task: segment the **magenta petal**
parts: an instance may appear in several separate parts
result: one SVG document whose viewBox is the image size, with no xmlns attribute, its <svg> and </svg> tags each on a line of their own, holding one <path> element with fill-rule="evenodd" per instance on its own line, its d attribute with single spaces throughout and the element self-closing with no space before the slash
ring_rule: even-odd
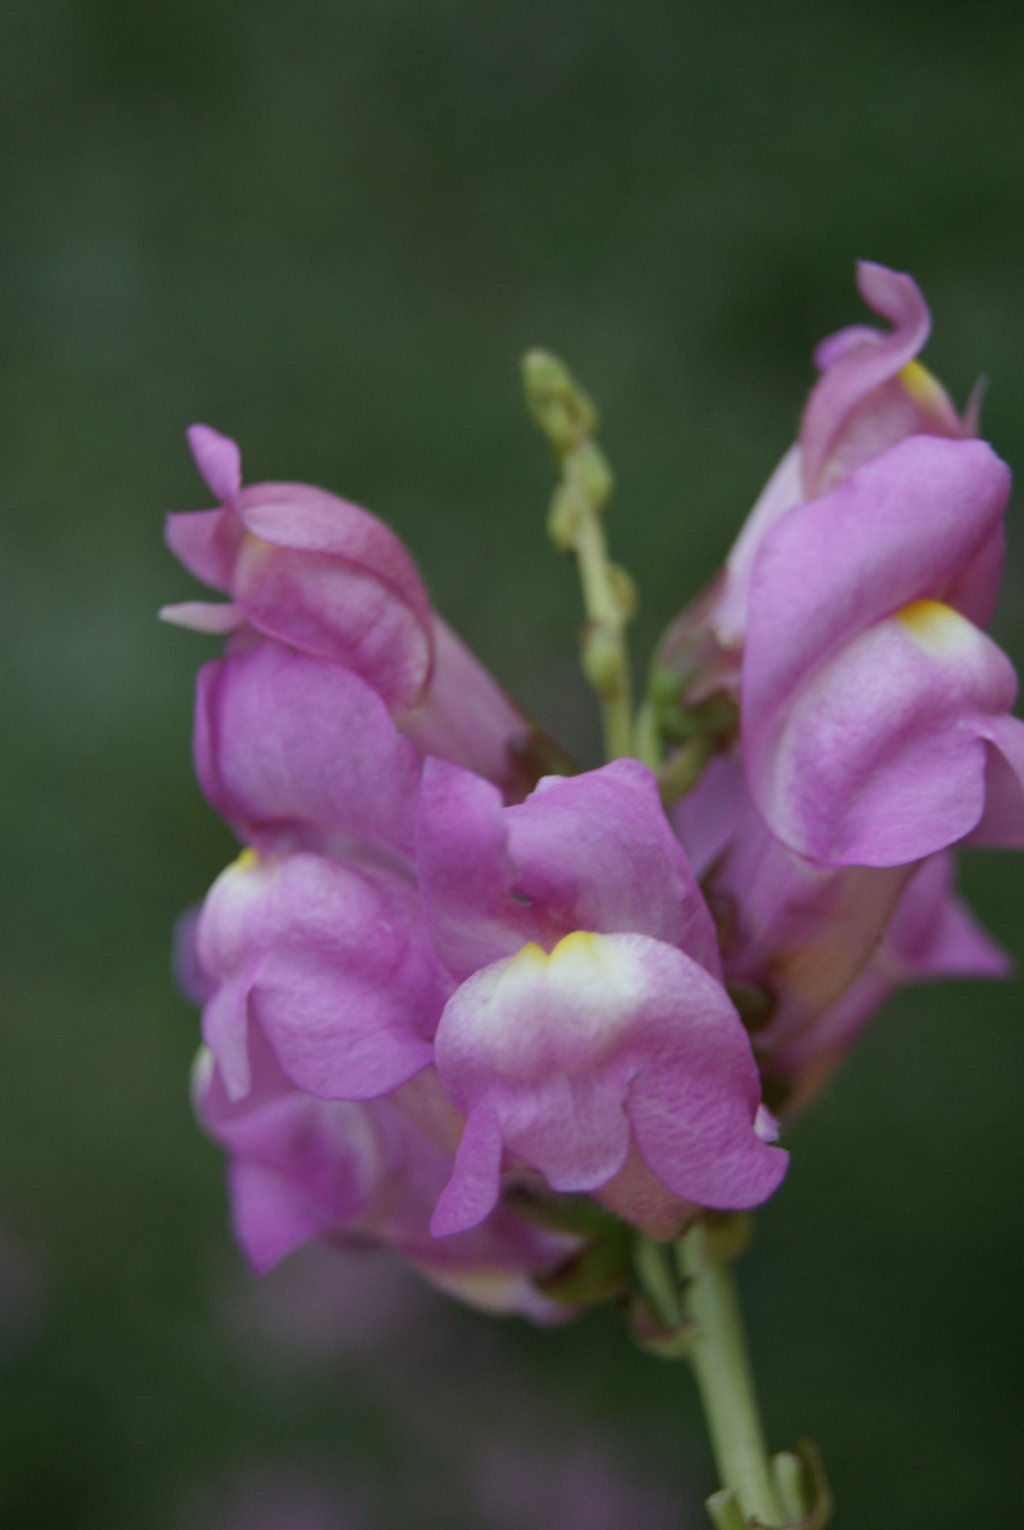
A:
<svg viewBox="0 0 1024 1530">
<path fill-rule="evenodd" d="M 560 942 L 549 956 L 533 944 L 475 974 L 448 1000 L 434 1044 L 437 1069 L 453 1103 L 467 1114 L 464 1159 L 453 1180 L 460 1218 L 478 1214 L 498 1175 L 498 1142 L 503 1143 L 512 1162 L 538 1170 L 559 1191 L 595 1191 L 616 1178 L 628 1158 L 631 1121 L 643 1156 L 665 1185 L 685 1200 L 695 1200 L 691 1186 L 709 1194 L 709 1205 L 737 1206 L 765 1198 L 785 1170 L 785 1155 L 765 1148 L 754 1127 L 759 1103 L 758 1077 L 745 1030 L 720 985 L 706 970 L 674 947 L 641 935 L 575 933 Z M 645 1207 L 650 1203 L 649 1187 L 635 1176 Z M 628 1218 L 630 1211 L 617 1194 L 616 1209 Z M 443 1226 L 450 1226 L 448 1203 L 443 1200 Z"/>
<path fill-rule="evenodd" d="M 546 777 L 525 803 L 507 809 L 510 855 L 517 869 L 517 891 L 530 900 L 538 917 L 536 939 L 549 941 L 575 929 L 640 934 L 680 947 L 714 973 L 720 969 L 714 925 L 690 866 L 667 821 L 653 772 L 637 760 L 619 759 L 599 769 L 572 778 Z"/>
<path fill-rule="evenodd" d="M 762 714 L 775 714 L 809 670 L 851 637 L 916 599 L 929 598 L 953 604 L 975 623 L 984 621 L 991 592 L 964 583 L 963 572 L 999 532 L 1010 486 L 1009 471 L 985 443 L 918 437 L 906 441 L 861 469 L 828 496 L 797 507 L 772 528 L 763 542 L 754 572 L 744 668 L 744 729 L 761 727 Z"/>
<path fill-rule="evenodd" d="M 200 919 L 197 943 L 202 969 L 217 986 L 204 1010 L 205 1036 L 234 1098 L 248 1090 L 248 1026 L 260 1027 L 285 1072 L 298 1087 L 325 1098 L 365 1099 L 392 1090 L 431 1061 L 430 1039 L 444 1000 L 444 980 L 421 930 L 415 893 L 410 885 L 384 871 L 339 864 L 306 852 L 261 864 L 246 858 L 223 874 L 209 894 Z"/>
<path fill-rule="evenodd" d="M 503 1146 L 500 1128 L 492 1112 L 485 1108 L 475 1111 L 466 1124 L 460 1143 L 449 1182 L 439 1198 L 430 1223 L 431 1233 L 438 1238 L 476 1227 L 494 1209 L 500 1189 L 499 1174 Z"/>
<path fill-rule="evenodd" d="M 252 969 L 236 973 L 219 982 L 217 973 L 205 964 L 200 963 L 209 986 L 203 1009 L 203 1040 L 217 1061 L 227 1095 L 233 1102 L 244 1098 L 251 1089 L 251 1073 L 249 1047 L 249 1014 L 248 1001 L 253 978 Z M 200 916 L 197 951 L 201 959 L 202 914 Z"/>
<path fill-rule="evenodd" d="M 670 1067 L 645 1074 L 630 1096 L 628 1112 L 641 1153 L 660 1180 L 680 1198 L 712 1209 L 733 1210 L 753 1207 L 768 1199 L 780 1185 L 788 1166 L 788 1153 L 765 1143 L 755 1129 L 753 1117 L 759 1093 L 756 1083 L 745 1093 L 736 1089 L 730 1070 L 724 1076 L 704 1063 L 697 1063 L 692 1072 Z"/>
<path fill-rule="evenodd" d="M 238 499 L 239 514 L 249 536 L 236 569 L 235 595 L 250 610 L 253 623 L 272 636 L 352 667 L 378 689 L 390 706 L 414 706 L 423 693 L 431 670 L 433 635 L 429 600 L 415 564 L 398 537 L 376 517 L 337 496 L 308 485 L 266 483 L 247 488 Z M 269 554 L 268 545 L 285 556 Z"/>
<path fill-rule="evenodd" d="M 916 860 L 961 839 L 980 823 L 985 799 L 986 738 L 991 718 L 1011 706 L 1017 688 L 1012 666 L 990 640 L 950 609 L 935 605 L 939 617 L 929 618 L 940 638 L 918 641 L 913 635 L 915 621 L 894 619 L 876 624 L 813 673 L 782 716 L 774 735 L 755 735 L 750 761 L 752 791 L 772 831 L 799 853 L 826 865 L 894 866 Z"/>
<path fill-rule="evenodd" d="M 503 809 L 499 791 L 456 767 L 429 759 L 424 768 L 417 829 L 417 862 L 435 945 L 454 974 L 461 978 L 532 940 L 547 948 L 574 930 L 644 934 L 683 947 L 711 970 L 717 970 L 717 945 L 711 919 L 688 863 L 665 818 L 652 772 L 635 760 L 621 760 L 578 777 L 547 777 L 524 803 Z"/>
<path fill-rule="evenodd" d="M 875 326 L 857 324 L 845 327 L 822 340 L 814 349 L 814 363 L 819 371 L 827 371 L 848 355 L 867 344 L 875 345 L 883 338 Z"/>
<path fill-rule="evenodd" d="M 241 458 L 239 448 L 233 440 L 202 424 L 195 424 L 187 430 L 187 439 L 194 459 L 202 477 L 218 501 L 222 503 L 231 503 L 241 489 Z"/>
<path fill-rule="evenodd" d="M 904 893 L 880 949 L 880 964 L 890 977 L 902 979 L 949 976 L 1006 977 L 1011 967 L 1007 955 L 980 926 L 953 890 L 953 856 L 946 853 L 931 857 L 918 868 Z"/>
<path fill-rule="evenodd" d="M 231 1155 L 230 1181 L 235 1234 L 252 1263 L 260 1270 L 268 1269 L 303 1242 L 326 1231 L 338 1231 L 365 1221 L 377 1203 L 393 1168 L 393 1154 L 371 1106 L 317 1100 L 290 1087 L 265 1040 L 257 1033 L 252 1040 L 253 1078 L 251 1091 L 243 1103 L 232 1102 L 211 1056 L 197 1071 L 195 1108 L 205 1128 Z"/>
<path fill-rule="evenodd" d="M 226 592 L 231 592 L 233 569 L 242 530 L 230 512 L 220 509 L 215 510 L 171 513 L 165 519 L 165 540 L 170 549 L 190 573 L 213 588 Z"/>
<path fill-rule="evenodd" d="M 745 629 L 750 580 L 756 556 L 768 530 L 803 500 L 801 453 L 798 447 L 792 447 L 779 463 L 749 514 L 728 557 L 723 586 L 712 602 L 710 620 L 718 641 L 728 648 L 742 643 Z"/>
<path fill-rule="evenodd" d="M 875 956 L 842 997 L 782 1047 L 771 1059 L 770 1070 L 773 1075 L 788 1075 L 797 1082 L 789 1114 L 802 1106 L 821 1086 L 866 1025 L 898 987 L 917 980 L 945 977 L 1005 978 L 1010 970 L 1011 962 L 952 891 L 952 855 L 938 854 L 921 863 L 909 882 Z"/>
<path fill-rule="evenodd" d="M 194 737 L 197 775 L 212 805 L 230 821 L 249 832 L 290 826 L 321 844 L 337 835 L 411 851 L 418 765 L 413 747 L 398 733 L 381 699 L 358 677 L 327 662 L 299 654 L 272 643 L 262 643 L 256 649 L 205 665 L 199 674 Z"/>
<path fill-rule="evenodd" d="M 670 820 L 682 844 L 695 875 L 703 879 L 726 849 L 737 829 L 748 803 L 748 799 L 741 764 L 735 756 L 722 754 L 711 760 L 695 788 L 679 799 L 670 809 Z"/>
<path fill-rule="evenodd" d="M 516 786 L 520 763 L 515 750 L 529 731 L 529 725 L 482 664 L 442 619 L 433 617 L 434 663 L 430 685 L 417 706 L 395 718 L 400 728 L 411 739 L 422 756 L 433 755 L 462 766 L 507 791 Z"/>
<path fill-rule="evenodd" d="M 250 1013 L 269 1039 L 285 1073 L 300 1088 L 327 1099 L 362 1101 L 388 1094 L 431 1062 L 432 1047 L 413 1023 L 426 1017 L 416 1014 L 416 998 L 403 974 L 393 974 L 387 968 L 353 973 L 331 962 L 313 963 L 305 954 L 294 957 L 272 955 L 264 961 L 250 996 Z"/>
<path fill-rule="evenodd" d="M 300 1194 L 286 1178 L 260 1164 L 242 1159 L 231 1162 L 228 1172 L 233 1234 L 254 1271 L 259 1274 L 267 1273 L 296 1249 L 313 1238 L 330 1230 L 333 1220 L 330 1214 Z"/>
<path fill-rule="evenodd" d="M 540 1170 L 553 1190 L 569 1193 L 591 1191 L 609 1182 L 624 1165 L 629 1149 L 630 1127 L 624 1108 L 630 1068 L 627 1062 L 619 1069 L 580 1078 L 559 1076 L 531 1081 L 526 1087 L 504 1086 L 492 1098 L 499 1100 L 503 1136 L 508 1148 Z"/>
<path fill-rule="evenodd" d="M 402 709 L 419 701 L 430 678 L 433 642 L 429 604 L 415 567 L 399 540 L 373 516 L 325 492 L 302 485 L 261 485 L 242 491 L 238 509 L 247 530 L 233 570 L 232 593 L 257 629 L 283 642 L 354 670 L 371 684 L 390 707 Z M 275 494 L 291 496 L 278 502 L 264 497 Z"/>
<path fill-rule="evenodd" d="M 530 937 L 532 922 L 525 900 L 514 897 L 515 869 L 508 854 L 506 822 L 499 788 L 469 772 L 436 759 L 427 759 L 423 766 L 416 827 L 416 863 L 433 943 L 444 963 L 456 978 L 464 978 L 481 966 L 514 951 Z"/>
<path fill-rule="evenodd" d="M 810 395 L 801 428 L 800 443 L 806 493 L 819 495 L 856 468 L 906 437 L 920 432 L 957 437 L 965 432 L 942 388 L 929 375 L 918 372 L 925 397 L 918 397 L 900 374 L 924 346 L 930 331 L 930 314 L 912 277 L 866 261 L 858 264 L 858 286 L 866 302 L 894 326 L 885 334 L 862 327 L 845 330 L 819 348 L 816 359 L 827 368 Z"/>
<path fill-rule="evenodd" d="M 1024 723 L 1015 717 L 1004 716 L 989 720 L 984 732 L 989 744 L 986 762 L 985 785 L 985 809 L 980 822 L 969 837 L 971 843 L 989 847 L 1024 849 Z"/>
</svg>

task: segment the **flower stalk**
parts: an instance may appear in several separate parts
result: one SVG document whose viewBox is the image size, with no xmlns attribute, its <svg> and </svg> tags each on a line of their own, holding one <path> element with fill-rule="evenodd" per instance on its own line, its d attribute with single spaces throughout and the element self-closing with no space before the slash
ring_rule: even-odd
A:
<svg viewBox="0 0 1024 1530">
<path fill-rule="evenodd" d="M 559 549 L 575 555 L 580 575 L 586 620 L 581 636 L 581 663 L 585 676 L 599 698 L 602 714 L 607 760 L 633 755 L 632 684 L 625 632 L 634 610 L 635 598 L 630 577 L 610 560 L 601 516 L 615 484 L 606 456 L 593 439 L 599 424 L 597 409 L 564 364 L 550 353 L 534 349 L 523 358 L 523 380 L 527 403 L 533 419 L 552 444 L 562 477 L 553 497 L 548 522 L 548 534 Z"/>
<path fill-rule="evenodd" d="M 766 1447 L 744 1333 L 728 1239 L 704 1219 L 697 1220 L 677 1245 L 681 1273 L 685 1279 L 685 1301 L 693 1326 L 689 1355 L 702 1401 L 710 1439 L 723 1488 L 735 1496 L 745 1524 L 756 1518 L 764 1526 L 782 1526 L 785 1520 Z"/>
</svg>

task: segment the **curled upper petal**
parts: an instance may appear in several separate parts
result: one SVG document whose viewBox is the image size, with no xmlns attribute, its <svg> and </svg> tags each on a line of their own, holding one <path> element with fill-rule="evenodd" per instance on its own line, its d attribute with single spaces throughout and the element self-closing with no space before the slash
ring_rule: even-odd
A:
<svg viewBox="0 0 1024 1530">
<path fill-rule="evenodd" d="M 206 426 L 194 426 L 188 435 L 201 472 L 221 503 L 219 510 L 169 516 L 166 536 L 173 551 L 194 575 L 229 594 L 251 625 L 269 637 L 348 667 L 367 680 L 393 709 L 415 707 L 427 689 L 433 660 L 432 618 L 428 596 L 408 551 L 388 527 L 361 508 L 313 485 L 267 482 L 241 489 L 238 447 Z"/>
<path fill-rule="evenodd" d="M 662 1187 L 681 1200 L 725 1208 L 756 1204 L 773 1192 L 786 1169 L 786 1155 L 762 1142 L 754 1124 L 761 1095 L 746 1033 L 720 985 L 707 971 L 676 948 L 642 935 L 600 935 L 579 930 L 562 940 L 549 955 L 534 944 L 476 974 L 458 989 L 446 1007 L 436 1038 L 437 1068 L 453 1102 L 468 1116 L 451 1181 L 440 1199 L 432 1226 L 441 1235 L 474 1224 L 497 1199 L 503 1154 L 542 1173 L 553 1189 L 598 1192 L 626 1168 L 632 1140 Z"/>
<path fill-rule="evenodd" d="M 824 373 L 809 397 L 800 432 L 800 448 L 805 493 L 820 495 L 858 467 L 910 435 L 921 433 L 958 438 L 968 433 L 940 384 L 914 360 L 927 341 L 932 321 L 921 293 L 912 277 L 871 262 L 859 262 L 857 272 L 858 288 L 866 303 L 893 326 L 885 334 L 862 325 L 844 330 L 821 344 L 815 356 Z"/>
</svg>

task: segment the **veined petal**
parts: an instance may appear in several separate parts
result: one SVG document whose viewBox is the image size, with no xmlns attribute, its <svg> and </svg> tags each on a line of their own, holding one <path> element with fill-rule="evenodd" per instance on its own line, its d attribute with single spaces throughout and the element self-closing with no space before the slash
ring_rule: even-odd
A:
<svg viewBox="0 0 1024 1530">
<path fill-rule="evenodd" d="M 630 1095 L 629 1113 L 639 1150 L 658 1178 L 681 1199 L 714 1210 L 740 1210 L 761 1204 L 775 1192 L 788 1169 L 788 1154 L 764 1141 L 757 1129 L 757 1112 L 750 1109 L 750 1092 L 735 1088 L 735 1079 L 702 1061 L 690 1071 L 681 1065 L 647 1073 Z"/>
</svg>

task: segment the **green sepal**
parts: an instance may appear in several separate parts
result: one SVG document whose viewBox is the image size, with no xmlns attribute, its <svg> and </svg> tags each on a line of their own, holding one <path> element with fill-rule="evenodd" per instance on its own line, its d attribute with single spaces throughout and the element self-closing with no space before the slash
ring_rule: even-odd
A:
<svg viewBox="0 0 1024 1530">
<path fill-rule="evenodd" d="M 538 1225 L 591 1238 L 608 1238 L 617 1237 L 628 1241 L 632 1230 L 616 1215 L 585 1194 L 542 1195 L 523 1186 L 507 1189 L 503 1196 L 503 1204 L 510 1206 L 518 1215 Z"/>
<path fill-rule="evenodd" d="M 535 1278 L 534 1283 L 541 1292 L 553 1300 L 570 1305 L 591 1304 L 621 1295 L 628 1287 L 631 1271 L 629 1240 L 625 1237 L 603 1237 L 589 1244 L 547 1274 Z"/>
</svg>

